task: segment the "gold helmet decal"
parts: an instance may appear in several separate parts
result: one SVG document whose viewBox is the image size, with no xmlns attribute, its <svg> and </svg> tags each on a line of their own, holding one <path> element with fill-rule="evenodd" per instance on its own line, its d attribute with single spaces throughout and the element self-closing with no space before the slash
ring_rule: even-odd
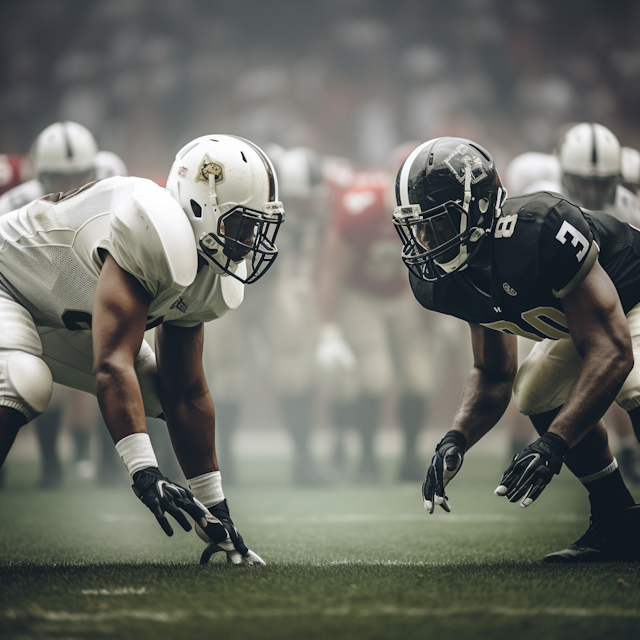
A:
<svg viewBox="0 0 640 640">
<path fill-rule="evenodd" d="M 195 182 L 202 182 L 208 185 L 210 181 L 210 176 L 213 175 L 216 183 L 217 184 L 224 182 L 225 176 L 224 166 L 221 164 L 210 159 L 209 154 L 205 154 L 199 166 L 195 180 Z"/>
</svg>

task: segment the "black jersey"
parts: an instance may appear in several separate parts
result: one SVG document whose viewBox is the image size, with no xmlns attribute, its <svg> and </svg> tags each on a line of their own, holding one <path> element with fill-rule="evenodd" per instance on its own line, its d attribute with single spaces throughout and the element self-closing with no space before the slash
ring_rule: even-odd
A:
<svg viewBox="0 0 640 640">
<path fill-rule="evenodd" d="M 539 341 L 545 338 L 560 339 L 569 336 L 561 300 L 584 280 L 596 261 L 600 262 L 616 287 L 625 313 L 640 302 L 640 231 L 606 213 L 584 211 L 557 193 L 540 192 L 507 199 L 494 229 L 492 266 L 489 272 L 468 268 L 436 282 L 425 282 L 410 273 L 411 286 L 416 298 L 423 307 L 493 329 L 515 334 Z"/>
</svg>

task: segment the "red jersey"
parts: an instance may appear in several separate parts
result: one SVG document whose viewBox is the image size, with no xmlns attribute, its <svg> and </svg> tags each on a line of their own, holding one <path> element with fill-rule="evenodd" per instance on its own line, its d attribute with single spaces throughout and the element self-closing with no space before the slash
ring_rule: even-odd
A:
<svg viewBox="0 0 640 640">
<path fill-rule="evenodd" d="M 27 174 L 27 164 L 25 156 L 16 154 L 0 154 L 0 195 L 17 186 L 29 178 Z"/>
<path fill-rule="evenodd" d="M 334 212 L 333 223 L 341 236 L 355 254 L 351 270 L 347 277 L 348 284 L 355 288 L 379 297 L 391 297 L 402 293 L 408 285 L 407 269 L 401 259 L 402 244 L 392 223 L 392 212 L 394 204 L 393 191 L 393 181 L 389 175 L 381 172 L 358 173 L 351 186 L 344 190 L 338 198 Z"/>
</svg>

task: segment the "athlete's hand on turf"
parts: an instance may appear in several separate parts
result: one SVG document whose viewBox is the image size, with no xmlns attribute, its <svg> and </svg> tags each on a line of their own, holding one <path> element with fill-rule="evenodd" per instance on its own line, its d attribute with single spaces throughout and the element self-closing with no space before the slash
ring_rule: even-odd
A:
<svg viewBox="0 0 640 640">
<path fill-rule="evenodd" d="M 494 494 L 500 496 L 506 496 L 510 502 L 520 501 L 520 506 L 524 508 L 536 500 L 555 474 L 559 473 L 569 448 L 566 442 L 559 436 L 553 433 L 545 433 L 543 436 L 517 454 L 505 472 Z"/>
<path fill-rule="evenodd" d="M 192 528 L 182 510 L 198 522 L 206 522 L 207 511 L 201 504 L 196 501 L 189 490 L 173 482 L 163 475 L 157 467 L 148 467 L 133 474 L 134 483 L 132 487 L 135 494 L 151 511 L 164 531 L 169 536 L 173 536 L 173 530 L 164 513 L 169 513 L 187 532 Z"/>
<path fill-rule="evenodd" d="M 265 564 L 261 558 L 247 547 L 231 519 L 226 499 L 216 505 L 209 508 L 205 523 L 196 524 L 196 531 L 199 537 L 208 544 L 200 559 L 200 564 L 206 564 L 214 553 L 222 551 L 226 553 L 228 562 L 235 565 L 244 564 Z"/>
<path fill-rule="evenodd" d="M 423 500 L 425 508 L 430 513 L 434 512 L 435 505 L 439 504 L 447 513 L 451 511 L 445 491 L 446 486 L 461 468 L 467 443 L 466 437 L 459 431 L 452 430 L 448 432 L 436 447 L 436 452 L 432 460 L 422 487 Z"/>
</svg>

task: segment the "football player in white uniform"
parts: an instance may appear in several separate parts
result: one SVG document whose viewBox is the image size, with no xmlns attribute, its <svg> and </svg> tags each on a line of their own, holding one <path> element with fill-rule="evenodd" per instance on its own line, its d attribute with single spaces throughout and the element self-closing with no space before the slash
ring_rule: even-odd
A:
<svg viewBox="0 0 640 640">
<path fill-rule="evenodd" d="M 226 481 L 234 477 L 234 438 L 243 410 L 250 398 L 246 398 L 246 381 L 251 369 L 262 373 L 267 380 L 281 424 L 290 436 L 293 447 L 291 478 L 296 485 L 324 485 L 331 479 L 318 466 L 312 452 L 311 439 L 314 421 L 313 348 L 316 309 L 313 282 L 318 250 L 318 240 L 322 234 L 324 224 L 325 186 L 322 179 L 323 159 L 313 150 L 303 147 L 285 149 L 271 142 L 266 148 L 277 170 L 280 195 L 287 203 L 287 225 L 280 233 L 278 243 L 282 254 L 273 273 L 252 290 L 252 296 L 234 316 L 206 327 L 217 347 L 205 353 L 205 367 L 211 385 L 221 395 L 216 404 L 216 413 L 219 418 L 218 440 Z"/>
<path fill-rule="evenodd" d="M 524 154 L 513 160 L 508 169 L 509 185 L 517 188 L 509 194 L 518 195 L 540 191 L 554 191 L 566 195 L 571 201 L 584 209 L 603 211 L 636 227 L 640 227 L 640 200 L 621 183 L 621 148 L 617 137 L 606 127 L 593 123 L 581 123 L 569 129 L 560 141 L 554 158 L 548 155 L 543 162 L 543 154 Z M 636 408 L 633 401 L 623 408 L 614 403 L 607 414 L 605 422 L 610 423 L 619 439 L 620 447 L 618 454 L 620 469 L 627 480 L 635 483 L 640 482 L 640 474 L 637 467 L 640 450 L 631 422 L 626 412 Z M 560 358 L 566 359 L 566 370 L 574 370 L 580 358 L 575 350 L 561 349 L 558 344 L 546 340 L 534 348 L 535 352 L 528 362 L 531 379 L 538 381 L 532 385 L 542 387 L 549 378 L 546 358 L 536 356 L 537 353 L 549 352 L 557 363 Z M 519 188 L 525 174 L 530 176 L 529 184 L 523 189 Z M 535 156 L 537 163 L 529 161 Z M 554 185 L 554 179 L 562 183 Z"/>
<path fill-rule="evenodd" d="M 627 189 L 636 195 L 640 195 L 640 152 L 636 149 L 628 147 L 621 147 L 621 165 L 622 185 Z"/>
<path fill-rule="evenodd" d="M 0 218 L 0 462 L 4 460 L 20 428 L 47 408 L 53 381 L 94 393 L 117 450 L 133 480 L 134 493 L 149 507 L 168 536 L 173 533 L 165 514 L 170 513 L 186 531 L 191 528 L 183 512 L 195 519 L 198 535 L 209 544 L 202 561 L 222 549 L 233 564 L 263 562 L 247 548 L 231 519 L 222 488 L 215 448 L 215 412 L 202 367 L 203 323 L 220 317 L 241 303 L 244 284 L 255 282 L 270 267 L 278 254 L 274 240 L 284 216 L 273 165 L 256 145 L 235 136 L 213 134 L 193 140 L 180 150 L 170 171 L 166 191 L 148 179 L 116 177 L 88 184 L 72 192 L 48 195 Z M 165 418 L 190 491 L 176 484 L 161 474 L 146 430 L 145 416 Z M 145 330 L 155 325 L 156 355 L 143 339 Z"/>
<path fill-rule="evenodd" d="M 624 173 L 629 174 L 629 162 L 626 163 L 627 171 L 623 173 L 622 148 L 615 134 L 607 128 L 597 123 L 580 123 L 567 131 L 559 143 L 556 153 L 560 165 L 562 190 L 574 203 L 586 209 L 604 211 L 636 227 L 640 227 L 640 199 L 622 184 Z M 619 440 L 618 458 L 621 470 L 627 481 L 640 484 L 640 445 L 635 436 L 631 422 L 624 409 L 614 403 L 606 416 L 606 421 L 611 424 Z M 546 377 L 546 372 L 540 369 L 539 375 Z M 635 407 L 627 406 L 627 412 Z"/>
<path fill-rule="evenodd" d="M 51 192 L 64 192 L 81 187 L 91 180 L 128 175 L 126 165 L 115 153 L 99 150 L 94 137 L 88 129 L 76 122 L 64 121 L 51 124 L 38 135 L 32 146 L 30 161 L 36 177 L 8 190 L 0 199 L 0 215 L 19 208 Z M 41 454 L 42 470 L 38 485 L 42 488 L 51 489 L 62 485 L 62 467 L 57 451 L 57 442 L 62 422 L 68 423 L 74 444 L 75 469 L 79 477 L 91 478 L 95 473 L 95 467 L 89 456 L 91 429 L 96 418 L 97 406 L 94 400 L 75 390 L 69 389 L 64 391 L 56 386 L 47 412 L 34 423 Z M 120 478 L 108 437 L 99 423 L 97 432 L 101 439 L 101 459 L 97 480 L 102 484 L 112 484 Z"/>
<path fill-rule="evenodd" d="M 98 152 L 96 141 L 90 131 L 80 124 L 69 121 L 52 123 L 40 133 L 33 144 L 30 155 L 30 160 L 35 177 L 11 189 L 0 197 L 0 215 L 15 210 L 36 199 L 53 192 L 67 192 L 96 179 L 95 157 Z"/>
<path fill-rule="evenodd" d="M 608 128 L 596 123 L 580 123 L 567 131 L 559 143 L 556 154 L 560 163 L 562 191 L 573 202 L 584 208 L 594 211 L 605 211 L 625 222 L 640 226 L 640 199 L 622 184 L 621 146 L 616 136 Z"/>
</svg>

